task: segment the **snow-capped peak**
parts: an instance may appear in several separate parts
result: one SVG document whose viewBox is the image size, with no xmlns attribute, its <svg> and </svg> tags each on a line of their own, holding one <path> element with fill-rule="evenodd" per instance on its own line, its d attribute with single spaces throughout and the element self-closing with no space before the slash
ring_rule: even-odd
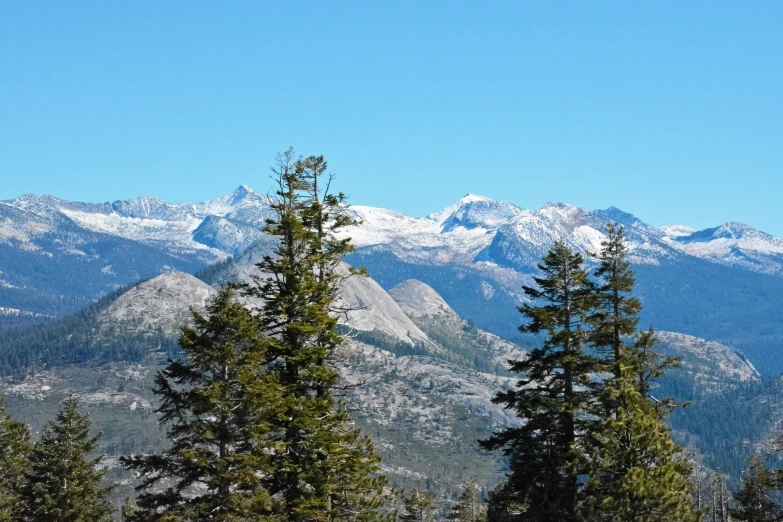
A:
<svg viewBox="0 0 783 522">
<path fill-rule="evenodd" d="M 686 225 L 682 224 L 673 224 L 660 227 L 660 230 L 668 237 L 674 238 L 692 235 L 696 230 Z"/>
<path fill-rule="evenodd" d="M 239 202 L 245 198 L 251 195 L 255 195 L 256 193 L 252 188 L 244 184 L 242 184 L 236 189 L 231 193 L 229 194 L 227 199 L 232 203 L 235 204 Z"/>
<path fill-rule="evenodd" d="M 526 211 L 512 204 L 473 194 L 468 194 L 457 202 L 439 212 L 431 215 L 426 218 L 439 224 L 443 232 L 447 232 L 461 226 L 466 229 L 482 229 L 493 230 L 514 220 Z"/>
<path fill-rule="evenodd" d="M 535 214 L 554 221 L 560 222 L 564 224 L 582 219 L 584 216 L 588 214 L 588 211 L 580 207 L 564 203 L 556 202 L 550 202 L 535 212 Z"/>
<path fill-rule="evenodd" d="M 736 222 L 727 222 L 717 227 L 709 228 L 699 231 L 695 231 L 688 235 L 681 238 L 682 241 L 692 242 L 696 241 L 700 242 L 716 240 L 740 240 L 744 239 L 759 240 L 775 243 L 782 241 L 777 238 L 753 228 L 745 224 Z"/>
<path fill-rule="evenodd" d="M 469 193 L 459 200 L 458 204 L 463 204 L 477 202 L 481 201 L 482 202 L 491 202 L 495 201 L 490 198 L 483 196 Z"/>
<path fill-rule="evenodd" d="M 714 238 L 740 239 L 747 236 L 769 236 L 769 238 L 776 239 L 771 236 L 742 223 L 734 222 L 727 222 L 717 227 L 701 231 L 698 235 L 704 234 L 709 237 Z"/>
<path fill-rule="evenodd" d="M 783 240 L 753 228 L 745 224 L 734 222 L 727 222 L 720 226 L 693 232 L 687 235 L 669 236 L 669 243 L 688 254 L 699 257 L 712 258 L 725 263 L 754 264 L 759 261 L 749 259 L 748 256 L 767 255 L 783 255 Z M 761 267 L 761 271 L 776 271 L 780 269 L 770 266 Z"/>
</svg>

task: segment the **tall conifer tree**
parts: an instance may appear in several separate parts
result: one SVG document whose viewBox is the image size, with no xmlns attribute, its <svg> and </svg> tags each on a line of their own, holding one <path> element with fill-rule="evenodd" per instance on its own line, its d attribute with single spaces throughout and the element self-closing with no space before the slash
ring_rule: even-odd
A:
<svg viewBox="0 0 783 522">
<path fill-rule="evenodd" d="M 344 405 L 334 400 L 332 393 L 340 384 L 340 374 L 331 364 L 333 354 L 344 342 L 337 328 L 338 313 L 335 305 L 341 282 L 353 272 L 341 266 L 342 257 L 352 250 L 350 240 L 335 237 L 342 228 L 356 223 L 346 214 L 345 195 L 329 193 L 329 183 L 323 181 L 327 165 L 321 156 L 297 160 L 290 149 L 280 156 L 275 173 L 277 180 L 276 196 L 272 206 L 276 215 L 263 230 L 278 241 L 275 251 L 257 265 L 261 273 L 247 289 L 247 294 L 264 300 L 260 312 L 260 326 L 270 343 L 270 370 L 277 376 L 283 392 L 284 414 L 277 418 L 270 435 L 275 448 L 272 457 L 274 470 L 267 478 L 269 492 L 281 499 L 287 520 L 298 521 L 372 520 L 381 517 L 378 508 L 384 503 L 383 488 L 385 481 L 379 474 L 379 461 L 369 439 L 352 426 Z"/>
<path fill-rule="evenodd" d="M 610 375 L 603 382 L 593 404 L 592 416 L 601 421 L 585 437 L 584 450 L 590 464 L 581 510 L 587 521 L 660 522 L 675 520 L 686 522 L 699 519 L 699 514 L 691 508 L 691 485 L 688 479 L 691 469 L 683 457 L 681 448 L 674 443 L 663 421 L 668 409 L 655 406 L 647 398 L 654 379 L 660 376 L 665 368 L 676 363 L 674 359 L 660 357 L 654 350 L 655 338 L 652 330 L 637 335 L 636 328 L 641 305 L 631 294 L 635 280 L 627 258 L 628 251 L 623 228 L 609 223 L 606 228 L 607 236 L 597 257 L 600 263 L 594 274 L 599 280 L 596 290 L 597 308 L 591 319 L 592 326 L 591 341 L 595 348 L 604 355 L 603 365 Z"/>
<path fill-rule="evenodd" d="M 21 503 L 20 492 L 25 482 L 25 475 L 29 466 L 29 460 L 32 448 L 29 438 L 29 431 L 23 423 L 13 420 L 7 411 L 5 399 L 0 396 L 0 522 L 12 522 L 20 520 L 21 514 Z"/>
<path fill-rule="evenodd" d="M 514 410 L 523 423 L 520 427 L 510 427 L 496 433 L 481 444 L 488 449 L 502 449 L 509 458 L 510 473 L 501 495 L 492 496 L 493 500 L 520 507 L 522 511 L 509 520 L 570 522 L 578 520 L 579 477 L 584 467 L 580 446 L 583 434 L 593 429 L 594 422 L 586 413 L 592 400 L 593 374 L 599 369 L 597 359 L 585 350 L 589 332 L 586 326 L 594 306 L 594 289 L 583 266 L 583 256 L 572 251 L 563 242 L 557 242 L 538 266 L 543 275 L 535 278 L 538 288 L 524 287 L 524 293 L 533 300 L 519 309 L 529 322 L 520 327 L 522 332 L 546 335 L 543 346 L 532 350 L 526 359 L 512 362 L 511 370 L 522 375 L 515 389 L 499 393 L 494 401 Z M 496 514 L 503 511 L 495 506 L 490 511 Z"/>
<path fill-rule="evenodd" d="M 629 360 L 629 349 L 623 339 L 634 336 L 639 319 L 638 315 L 641 309 L 640 301 L 631 295 L 635 280 L 629 263 L 627 259 L 628 249 L 623 227 L 610 223 L 605 228 L 607 235 L 601 244 L 602 250 L 594 256 L 600 263 L 594 274 L 599 282 L 596 289 L 596 297 L 597 312 L 593 317 L 593 329 L 590 341 L 606 355 L 605 360 L 614 380 L 622 378 L 622 365 Z"/>
<path fill-rule="evenodd" d="M 281 394 L 274 375 L 266 371 L 267 339 L 258 332 L 256 319 L 242 304 L 234 302 L 234 289 L 224 288 L 207 304 L 207 316 L 192 312 L 194 328 L 183 328 L 180 343 L 185 359 L 171 362 L 157 375 L 155 393 L 161 398 L 161 422 L 169 424 L 170 447 L 163 454 L 122 457 L 124 465 L 140 475 L 138 506 L 125 506 L 125 519 L 131 521 L 203 521 L 228 522 L 277 520 L 274 500 L 265 488 L 263 478 L 271 473 L 271 448 L 266 439 L 274 417 L 283 412 Z"/>
<path fill-rule="evenodd" d="M 93 456 L 99 436 L 90 437 L 90 417 L 79 412 L 77 400 L 71 397 L 64 401 L 55 420 L 44 427 L 41 440 L 34 445 L 21 493 L 23 503 L 21 520 L 28 522 L 111 522 L 114 510 L 105 497 L 112 488 L 100 485 L 107 471 L 99 466 L 101 458 Z"/>
</svg>

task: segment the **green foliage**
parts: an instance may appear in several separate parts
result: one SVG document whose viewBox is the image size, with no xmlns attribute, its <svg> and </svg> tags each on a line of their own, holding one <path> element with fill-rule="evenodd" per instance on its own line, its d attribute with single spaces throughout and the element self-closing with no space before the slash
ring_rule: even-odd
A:
<svg viewBox="0 0 783 522">
<path fill-rule="evenodd" d="M 761 457 L 754 455 L 748 461 L 748 465 L 742 479 L 742 488 L 732 496 L 736 506 L 728 511 L 732 519 L 741 522 L 778 522 L 783 520 L 783 510 L 778 503 L 773 500 L 770 494 L 779 490 L 781 486 L 778 475 L 768 469 Z"/>
<path fill-rule="evenodd" d="M 433 496 L 430 492 L 424 492 L 414 488 L 408 495 L 404 491 L 400 493 L 400 499 L 403 506 L 402 513 L 398 513 L 397 518 L 400 522 L 432 522 L 435 520 Z"/>
<path fill-rule="evenodd" d="M 508 480 L 490 495 L 491 520 L 547 521 L 551 520 L 632 522 L 699 521 L 702 515 L 691 507 L 690 466 L 664 423 L 674 401 L 668 399 L 652 401 L 648 397 L 655 381 L 679 361 L 675 358 L 661 356 L 655 349 L 656 342 L 654 331 L 636 333 L 641 303 L 631 295 L 634 283 L 623 228 L 609 225 L 594 275 L 596 282 L 590 280 L 583 268 L 583 259 L 559 242 L 548 252 L 539 268 L 545 277 L 534 278 L 539 289 L 523 289 L 534 302 L 519 309 L 530 321 L 521 328 L 522 332 L 547 335 L 542 348 L 532 350 L 528 359 L 512 364 L 511 370 L 522 374 L 516 390 L 499 393 L 496 400 L 515 410 L 522 421 L 521 427 L 507 428 L 482 443 L 488 449 L 503 449 L 511 460 Z M 535 300 L 543 300 L 544 304 L 537 306 Z"/>
<path fill-rule="evenodd" d="M 265 232 L 278 240 L 273 253 L 264 257 L 257 266 L 262 273 L 245 289 L 249 295 L 263 299 L 263 305 L 259 312 L 259 323 L 268 343 L 268 368 L 281 387 L 282 414 L 272 418 L 268 438 L 272 443 L 271 471 L 266 480 L 270 494 L 279 500 L 287 521 L 375 520 L 381 518 L 379 509 L 385 502 L 383 491 L 385 480 L 379 473 L 379 460 L 369 439 L 353 427 L 344 404 L 333 399 L 332 393 L 340 384 L 340 375 L 331 362 L 336 350 L 345 342 L 338 329 L 335 303 L 341 282 L 352 273 L 340 266 L 343 256 L 352 250 L 350 239 L 336 239 L 336 233 L 346 226 L 357 223 L 346 214 L 345 195 L 329 193 L 330 178 L 324 178 L 327 166 L 322 156 L 296 160 L 290 150 L 280 156 L 276 170 L 277 180 L 276 200 L 271 206 L 277 217 L 267 222 Z"/>
<path fill-rule="evenodd" d="M 195 273 L 194 276 L 209 285 L 215 285 L 220 283 L 219 278 L 221 274 L 234 263 L 233 257 L 229 256 L 228 258 L 211 264 Z"/>
<path fill-rule="evenodd" d="M 623 228 L 611 223 L 606 226 L 607 238 L 601 242 L 602 250 L 595 256 L 600 264 L 593 274 L 600 282 L 596 289 L 596 312 L 593 317 L 592 343 L 600 350 L 608 353 L 607 360 L 616 380 L 622 375 L 621 364 L 628 351 L 623 341 L 623 337 L 634 336 L 639 319 L 638 315 L 641 310 L 640 301 L 630 295 L 635 281 L 627 256 L 628 252 Z"/>
<path fill-rule="evenodd" d="M 606 402 L 619 404 L 613 415 L 607 415 L 591 435 L 587 447 L 590 464 L 582 508 L 585 520 L 621 522 L 662 522 L 674 520 L 684 522 L 701 520 L 701 515 L 691 507 L 691 484 L 688 479 L 692 467 L 685 459 L 681 448 L 672 441 L 669 431 L 660 421 L 658 409 L 639 393 L 632 369 L 623 365 L 621 377 L 605 388 L 604 393 L 610 395 Z"/>
<path fill-rule="evenodd" d="M 129 286 L 111 292 L 74 315 L 42 324 L 36 328 L 17 328 L 0 330 L 0 345 L 4 346 L 0 354 L 0 374 L 21 377 L 38 369 L 74 364 L 83 364 L 110 361 L 140 361 L 152 350 L 173 351 L 176 343 L 162 332 L 141 332 L 134 330 L 133 325 L 127 325 L 123 328 L 102 329 L 98 323 L 99 314 L 115 300 L 133 287 Z"/>
<path fill-rule="evenodd" d="M 114 510 L 105 498 L 111 488 L 100 486 L 107 470 L 100 467 L 101 457 L 90 457 L 96 447 L 99 436 L 90 437 L 90 418 L 77 410 L 77 399 L 70 397 L 64 401 L 55 421 L 46 424 L 40 441 L 34 444 L 21 492 L 22 508 L 22 520 L 29 522 L 109 522 Z"/>
<path fill-rule="evenodd" d="M 736 386 L 719 393 L 698 393 L 693 390 L 693 381 L 688 377 L 673 371 L 662 380 L 658 392 L 690 401 L 688 408 L 677 408 L 672 412 L 671 423 L 678 442 L 703 455 L 705 464 L 714 469 L 723 469 L 728 475 L 728 483 L 733 488 L 740 487 L 740 479 L 750 448 L 764 443 L 770 432 L 776 430 L 774 416 L 770 415 L 770 401 L 778 401 L 777 397 L 783 396 L 783 383 L 776 381 L 763 384 L 751 383 Z M 772 454 L 771 460 L 780 460 L 779 456 Z"/>
<path fill-rule="evenodd" d="M 502 449 L 509 458 L 510 472 L 504 494 L 492 499 L 525 507 L 519 521 L 557 520 L 568 521 L 577 520 L 579 475 L 584 472 L 584 463 L 577 448 L 582 436 L 595 428 L 595 421 L 587 415 L 593 387 L 592 376 L 599 368 L 597 359 L 583 350 L 589 339 L 586 327 L 595 302 L 594 287 L 584 269 L 582 256 L 569 250 L 565 244 L 558 242 L 546 255 L 539 267 L 544 276 L 535 278 L 538 288 L 524 287 L 525 294 L 534 301 L 519 308 L 529 322 L 520 328 L 524 332 L 547 335 L 542 347 L 532 350 L 526 359 L 512 362 L 510 370 L 522 374 L 515 389 L 499 393 L 494 400 L 515 411 L 519 418 L 525 420 L 521 426 L 505 428 L 481 443 L 486 449 Z"/>
<path fill-rule="evenodd" d="M 266 442 L 271 418 L 280 413 L 279 390 L 274 376 L 264 370 L 267 353 L 267 339 L 258 332 L 256 320 L 243 305 L 233 302 L 234 290 L 224 287 L 208 305 L 206 317 L 193 311 L 194 328 L 183 328 L 180 343 L 185 359 L 171 362 L 157 377 L 155 393 L 161 398 L 161 422 L 168 424 L 170 447 L 160 455 L 142 455 L 122 457 L 123 464 L 140 475 L 138 506 L 125 506 L 125 519 L 131 521 L 176 520 L 237 522 L 241 521 L 274 519 L 274 504 L 264 485 L 263 477 L 271 472 L 269 446 Z"/>
<path fill-rule="evenodd" d="M 23 423 L 13 420 L 6 410 L 5 398 L 0 398 L 0 522 L 13 522 L 20 519 L 22 504 L 20 494 L 21 488 L 25 481 L 25 473 L 28 469 L 30 455 L 32 448 L 29 438 L 29 432 Z"/>
<path fill-rule="evenodd" d="M 700 520 L 700 515 L 691 508 L 691 485 L 688 478 L 692 470 L 683 457 L 681 448 L 675 444 L 663 422 L 668 411 L 669 400 L 651 402 L 648 397 L 653 381 L 662 375 L 665 369 L 677 364 L 678 360 L 660 356 L 654 349 L 656 342 L 653 330 L 635 335 L 640 303 L 631 296 L 634 280 L 627 258 L 627 248 L 622 228 L 609 224 L 607 228 L 607 236 L 597 257 L 600 263 L 594 274 L 600 283 L 596 289 L 596 311 L 592 318 L 591 341 L 597 350 L 606 354 L 602 364 L 610 374 L 599 386 L 593 402 L 592 415 L 602 422 L 584 438 L 584 447 L 589 463 L 581 510 L 585 520 L 608 521 L 659 522 L 678 520 L 683 522 Z"/>
</svg>

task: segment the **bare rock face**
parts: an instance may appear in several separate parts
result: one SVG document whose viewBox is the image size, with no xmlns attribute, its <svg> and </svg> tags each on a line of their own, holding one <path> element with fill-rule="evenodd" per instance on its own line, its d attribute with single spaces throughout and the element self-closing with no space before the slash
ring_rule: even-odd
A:
<svg viewBox="0 0 783 522">
<path fill-rule="evenodd" d="M 405 314 L 409 317 L 414 318 L 443 315 L 449 317 L 457 316 L 456 313 L 436 291 L 429 286 L 422 282 L 414 279 L 410 279 L 401 283 L 390 290 L 389 294 L 398 304 Z"/>
<path fill-rule="evenodd" d="M 175 334 L 181 325 L 190 323 L 190 307 L 203 312 L 208 299 L 216 293 L 215 289 L 191 275 L 175 271 L 171 271 L 136 286 L 121 296 L 100 314 L 99 320 L 102 325 L 118 324 L 127 326 L 131 325 L 139 331 L 154 331 L 160 329 L 167 333 Z"/>
<path fill-rule="evenodd" d="M 429 343 L 427 336 L 401 309 L 395 301 L 379 284 L 369 277 L 349 274 L 350 266 L 344 263 L 338 267 L 338 271 L 345 276 L 335 307 L 338 311 L 340 323 L 352 329 L 367 332 L 376 331 L 388 336 L 397 341 L 410 344 Z M 253 283 L 253 277 L 263 277 L 262 272 L 255 266 L 267 255 L 271 253 L 273 245 L 267 241 L 260 241 L 249 249 L 221 274 L 216 278 L 221 282 Z M 248 299 L 248 304 L 256 306 L 261 304 Z"/>
<path fill-rule="evenodd" d="M 509 360 L 518 360 L 526 357 L 526 352 L 517 345 L 502 339 L 495 335 L 477 328 L 460 317 L 436 291 L 421 281 L 410 279 L 389 290 L 389 294 L 411 320 L 425 332 L 431 341 L 439 345 L 443 352 L 462 359 L 471 366 L 493 372 L 507 369 Z"/>
<path fill-rule="evenodd" d="M 672 332 L 658 332 L 657 337 L 661 343 L 659 350 L 667 354 L 682 357 L 682 370 L 686 371 L 699 385 L 716 392 L 724 388 L 738 383 L 759 382 L 760 378 L 759 372 L 740 352 L 730 347 L 685 334 Z"/>
<path fill-rule="evenodd" d="M 377 283 L 369 277 L 363 276 L 350 276 L 344 280 L 336 307 L 348 310 L 341 318 L 341 322 L 348 327 L 363 331 L 380 331 L 394 338 L 404 342 L 430 344 L 427 336 L 403 311 L 397 302 Z M 348 265 L 343 264 L 338 268 L 342 273 L 347 274 L 349 269 Z"/>
</svg>

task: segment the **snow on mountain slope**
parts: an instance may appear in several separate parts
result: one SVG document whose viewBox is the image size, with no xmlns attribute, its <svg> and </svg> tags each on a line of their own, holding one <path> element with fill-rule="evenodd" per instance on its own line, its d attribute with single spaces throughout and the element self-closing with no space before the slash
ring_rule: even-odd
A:
<svg viewBox="0 0 783 522">
<path fill-rule="evenodd" d="M 486 198 L 469 195 L 441 212 L 422 218 L 414 218 L 389 210 L 359 206 L 351 207 L 350 212 L 363 223 L 357 227 L 350 227 L 343 232 L 342 237 L 351 237 L 356 247 L 382 246 L 400 255 L 425 262 L 434 261 L 441 264 L 449 262 L 470 263 L 475 255 L 491 241 L 494 229 L 507 218 L 513 217 L 515 206 L 504 203 L 498 205 Z"/>
<path fill-rule="evenodd" d="M 41 219 L 36 215 L 21 209 L 0 202 L 0 244 L 15 244 L 25 250 L 40 250 L 39 246 L 35 244 L 33 240 L 52 230 L 54 226 L 50 221 Z"/>
<path fill-rule="evenodd" d="M 205 260 L 200 256 L 181 252 L 175 253 L 166 245 L 145 244 L 119 237 L 86 229 L 46 202 L 45 198 L 27 196 L 17 199 L 15 204 L 0 201 L 0 307 L 20 309 L 24 313 L 58 316 L 74 312 L 107 292 L 144 278 L 153 277 L 170 270 L 196 271 L 204 266 Z"/>
<path fill-rule="evenodd" d="M 425 218 L 439 224 L 443 233 L 461 226 L 466 229 L 481 228 L 486 230 L 493 229 L 510 222 L 528 212 L 512 204 L 493 200 L 489 198 L 472 194 L 468 194 L 456 203 L 439 212 L 430 215 Z"/>
<path fill-rule="evenodd" d="M 686 225 L 680 224 L 674 224 L 670 225 L 667 225 L 660 228 L 664 235 L 669 238 L 675 238 L 684 236 L 688 236 L 697 231 L 696 230 Z"/>
<path fill-rule="evenodd" d="M 663 232 L 614 207 L 604 210 L 591 211 L 562 203 L 550 203 L 536 211 L 526 210 L 511 204 L 469 194 L 456 203 L 441 211 L 422 218 L 413 218 L 391 211 L 366 207 L 352 207 L 353 214 L 364 223 L 360 226 L 346 230 L 344 235 L 352 237 L 357 247 L 382 249 L 410 262 L 440 265 L 450 263 L 479 267 L 489 272 L 505 267 L 524 272 L 532 271 L 543 254 L 558 240 L 565 241 L 570 247 L 585 253 L 599 251 L 604 235 L 603 227 L 609 222 L 619 222 L 625 226 L 634 262 L 658 264 L 660 259 L 677 255 L 677 250 L 663 241 Z"/>
<path fill-rule="evenodd" d="M 571 248 L 586 255 L 600 251 L 605 234 L 604 228 L 607 223 L 614 222 L 623 225 L 629 242 L 630 258 L 634 263 L 659 264 L 661 259 L 673 257 L 677 253 L 674 249 L 660 240 L 661 232 L 632 216 L 613 207 L 606 210 L 591 211 L 562 203 L 550 203 L 535 212 L 524 212 L 514 221 L 500 227 L 489 246 L 478 255 L 475 259 L 509 267 L 524 273 L 533 271 L 541 258 L 556 241 L 563 241 Z"/>
<path fill-rule="evenodd" d="M 260 237 L 263 224 L 270 215 L 269 199 L 244 185 L 229 194 L 209 202 L 171 204 L 158 199 L 146 196 L 130 200 L 99 204 L 72 202 L 49 196 L 39 196 L 27 195 L 5 203 L 41 215 L 49 215 L 58 211 L 86 229 L 147 243 L 167 243 L 172 248 L 207 250 L 216 258 L 223 258 L 227 254 L 236 254 Z M 214 240 L 222 233 L 218 230 L 199 234 L 199 228 L 210 217 L 224 218 L 227 227 L 242 228 L 241 234 L 233 233 L 236 241 Z M 230 238 L 232 231 L 223 234 Z"/>
<path fill-rule="evenodd" d="M 783 271 L 783 240 L 741 223 L 729 222 L 718 227 L 706 229 L 685 234 L 685 230 L 667 229 L 667 235 L 665 241 L 676 248 L 689 255 L 706 259 L 717 263 L 733 265 L 764 273 L 778 274 Z"/>
<path fill-rule="evenodd" d="M 783 240 L 735 222 L 697 232 L 684 225 L 655 228 L 614 207 L 592 211 L 562 203 L 550 203 L 535 211 L 525 210 L 513 204 L 471 194 L 444 209 L 422 218 L 410 217 L 392 210 L 363 206 L 352 206 L 350 211 L 362 224 L 344 231 L 358 248 L 380 248 L 412 262 L 439 265 L 451 263 L 482 268 L 491 272 L 501 266 L 529 272 L 544 252 L 557 240 L 564 241 L 573 248 L 586 253 L 598 250 L 603 236 L 602 228 L 609 220 L 624 225 L 630 242 L 631 258 L 634 263 L 659 264 L 661 260 L 683 254 L 756 271 L 776 273 L 783 269 Z M 243 185 L 231 193 L 208 202 L 171 204 L 148 196 L 111 203 L 97 204 L 72 202 L 49 196 L 26 195 L 3 203 L 44 218 L 59 213 L 85 229 L 156 245 L 164 244 L 173 250 L 200 251 L 214 259 L 240 254 L 263 235 L 261 230 L 266 219 L 272 217 L 269 198 Z M 0 238 L 21 233 L 9 226 L 7 222 L 0 222 Z"/>
<path fill-rule="evenodd" d="M 235 255 L 244 251 L 262 237 L 261 225 L 242 222 L 225 217 L 209 215 L 205 218 L 191 234 L 192 239 L 197 243 L 218 251 Z"/>
<path fill-rule="evenodd" d="M 135 330 L 151 332 L 160 328 L 169 334 L 176 335 L 181 325 L 190 323 L 190 307 L 203 312 L 208 299 L 217 293 L 215 289 L 191 275 L 176 271 L 172 271 L 139 284 L 122 295 L 99 315 L 99 322 L 104 325 L 123 323 L 125 328 L 131 327 Z"/>
</svg>

